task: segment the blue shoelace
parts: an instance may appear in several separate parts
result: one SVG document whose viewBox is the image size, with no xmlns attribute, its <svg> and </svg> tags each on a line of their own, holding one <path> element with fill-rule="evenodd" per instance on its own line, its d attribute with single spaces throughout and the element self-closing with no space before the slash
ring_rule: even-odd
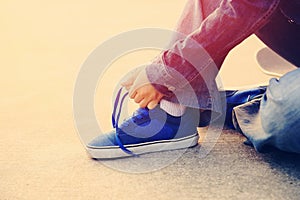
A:
<svg viewBox="0 0 300 200">
<path fill-rule="evenodd" d="M 122 92 L 122 88 L 120 88 L 118 92 L 115 100 L 114 105 L 112 116 L 112 124 L 116 131 L 115 138 L 116 141 L 121 150 L 122 150 L 126 153 L 133 156 L 139 156 L 137 155 L 125 147 L 120 139 L 119 135 L 118 134 L 121 130 L 118 125 L 123 104 L 124 100 L 128 94 L 128 92 L 127 92 L 121 96 Z M 118 111 L 117 113 L 117 109 L 119 107 Z"/>
</svg>

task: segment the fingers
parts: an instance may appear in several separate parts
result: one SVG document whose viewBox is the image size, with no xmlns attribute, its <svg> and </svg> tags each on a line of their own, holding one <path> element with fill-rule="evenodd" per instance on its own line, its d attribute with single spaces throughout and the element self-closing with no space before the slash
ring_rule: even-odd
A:
<svg viewBox="0 0 300 200">
<path fill-rule="evenodd" d="M 149 102 L 149 100 L 145 99 L 143 99 L 143 100 L 139 102 L 139 107 L 143 108 L 147 107 L 147 106 Z"/>
<path fill-rule="evenodd" d="M 136 94 L 133 98 L 136 104 L 137 103 L 141 103 L 142 101 L 146 101 L 146 98 L 143 96 L 139 94 Z"/>
<path fill-rule="evenodd" d="M 132 100 L 133 98 L 136 104 L 137 102 L 141 108 L 143 108 L 147 107 L 150 109 L 152 109 L 156 107 L 156 106 L 163 97 L 164 95 L 156 90 L 151 84 L 147 84 L 143 86 L 136 89 L 135 88 L 131 88 L 129 92 L 129 96 Z"/>
<path fill-rule="evenodd" d="M 150 110 L 153 109 L 158 105 L 159 101 L 150 101 L 147 106 L 149 110 L 150 108 Z"/>
<path fill-rule="evenodd" d="M 139 104 L 140 107 L 145 108 L 147 106 L 151 99 L 150 98 L 135 91 L 136 92 L 134 92 L 130 95 L 130 99 L 131 98 L 133 99 L 135 103 Z"/>
<path fill-rule="evenodd" d="M 137 95 L 137 91 L 136 90 L 134 91 L 129 91 L 129 96 L 131 99 L 135 99 L 136 95 Z"/>
<path fill-rule="evenodd" d="M 164 95 L 158 92 L 156 96 L 157 97 L 149 101 L 147 106 L 150 110 L 155 108 L 161 100 L 162 99 Z"/>
<path fill-rule="evenodd" d="M 157 100 L 152 100 L 144 99 L 139 102 L 139 107 L 144 108 L 153 109 L 157 106 L 159 101 Z"/>
<path fill-rule="evenodd" d="M 129 96 L 133 99 L 134 99 L 135 103 L 139 104 L 139 107 L 143 108 L 148 107 L 150 109 L 151 109 L 155 108 L 162 98 L 164 96 L 159 94 L 155 95 L 144 96 L 138 93 L 139 92 L 134 92 L 133 95 Z"/>
</svg>

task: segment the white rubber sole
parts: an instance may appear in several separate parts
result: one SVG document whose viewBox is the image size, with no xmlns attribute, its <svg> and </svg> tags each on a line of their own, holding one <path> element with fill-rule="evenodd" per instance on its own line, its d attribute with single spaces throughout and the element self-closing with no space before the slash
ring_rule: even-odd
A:
<svg viewBox="0 0 300 200">
<path fill-rule="evenodd" d="M 197 145 L 198 143 L 199 137 L 197 133 L 196 134 L 189 136 L 177 139 L 165 140 L 156 141 L 144 143 L 135 144 L 129 145 L 125 145 L 126 148 L 131 151 L 135 154 L 138 155 L 148 153 L 164 151 L 182 149 L 192 147 Z M 128 154 L 123 151 L 117 146 L 105 146 L 103 147 L 91 146 L 87 145 L 87 151 L 90 155 L 92 158 L 99 159 L 110 159 L 126 157 L 132 156 Z"/>
</svg>

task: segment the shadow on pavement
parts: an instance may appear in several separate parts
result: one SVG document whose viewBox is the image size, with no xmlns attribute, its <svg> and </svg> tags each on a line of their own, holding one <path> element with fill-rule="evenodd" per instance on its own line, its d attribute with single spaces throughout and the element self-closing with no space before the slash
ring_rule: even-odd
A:
<svg viewBox="0 0 300 200">
<path fill-rule="evenodd" d="M 269 164 L 272 169 L 274 169 L 283 174 L 285 174 L 298 180 L 300 180 L 300 154 L 290 153 L 289 153 L 274 149 L 273 148 L 270 152 L 263 154 L 262 158 L 265 162 Z"/>
</svg>

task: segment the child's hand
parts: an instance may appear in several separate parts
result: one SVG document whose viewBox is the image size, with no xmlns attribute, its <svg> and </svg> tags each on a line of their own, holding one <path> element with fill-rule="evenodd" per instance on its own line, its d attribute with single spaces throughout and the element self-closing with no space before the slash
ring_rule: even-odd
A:
<svg viewBox="0 0 300 200">
<path fill-rule="evenodd" d="M 151 109 L 155 108 L 156 106 L 160 101 L 163 97 L 164 95 L 155 89 L 151 83 L 149 81 L 147 77 L 145 69 L 142 69 L 136 78 L 129 91 L 129 94 L 130 98 L 134 99 L 135 102 L 139 104 L 139 106 L 143 108 L 147 107 Z"/>
</svg>

